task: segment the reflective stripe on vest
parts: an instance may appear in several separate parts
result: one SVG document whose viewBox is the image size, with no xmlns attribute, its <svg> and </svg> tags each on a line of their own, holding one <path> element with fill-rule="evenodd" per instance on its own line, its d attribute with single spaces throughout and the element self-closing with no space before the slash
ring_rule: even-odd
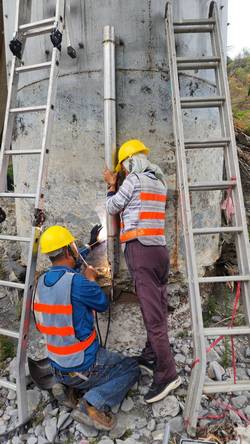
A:
<svg viewBox="0 0 250 444">
<path fill-rule="evenodd" d="M 66 271 L 57 282 L 51 286 L 46 286 L 44 282 L 44 275 L 39 278 L 34 303 L 34 309 L 37 321 L 36 326 L 39 331 L 45 335 L 47 344 L 48 355 L 50 359 L 66 369 L 76 367 L 82 364 L 84 360 L 84 352 L 95 340 L 97 336 L 94 329 L 87 338 L 81 341 L 75 337 L 75 333 L 72 314 L 73 310 L 71 303 L 71 287 L 74 274 Z"/>
<path fill-rule="evenodd" d="M 165 212 L 140 212 L 139 217 L 141 220 L 148 219 L 156 219 L 165 220 Z"/>
<path fill-rule="evenodd" d="M 139 229 L 130 230 L 122 234 L 121 234 L 120 238 L 121 242 L 126 242 L 133 239 L 143 236 L 163 236 L 164 234 L 164 229 L 150 228 L 137 228 Z"/>
<path fill-rule="evenodd" d="M 131 229 L 126 228 L 126 220 L 122 214 L 120 240 L 123 243 L 140 237 L 140 241 L 146 245 L 166 245 L 165 234 L 165 222 L 166 216 L 165 209 L 167 197 L 166 193 L 166 189 L 162 183 L 157 179 L 151 177 L 145 173 L 137 175 L 140 181 L 141 189 L 138 199 L 140 200 L 140 210 L 138 214 L 138 219 L 135 228 L 131 227 Z M 125 226 L 123 225 L 125 220 Z M 129 204 L 127 208 L 129 209 Z"/>
<path fill-rule="evenodd" d="M 72 307 L 71 303 L 70 305 L 59 305 L 43 304 L 34 302 L 34 310 L 38 312 L 50 314 L 62 314 L 68 315 L 73 313 Z"/>
<path fill-rule="evenodd" d="M 167 196 L 162 194 L 155 193 L 151 193 L 141 192 L 140 194 L 140 198 L 141 200 L 150 201 L 155 201 L 166 202 L 167 198 Z"/>
<path fill-rule="evenodd" d="M 97 335 L 95 330 L 93 330 L 92 334 L 86 339 L 83 341 L 72 345 L 68 345 L 63 347 L 54 346 L 50 344 L 47 344 L 47 347 L 48 351 L 55 353 L 53 354 L 65 355 L 69 355 L 80 352 L 80 351 L 85 350 L 92 344 L 95 339 L 96 339 Z"/>
</svg>

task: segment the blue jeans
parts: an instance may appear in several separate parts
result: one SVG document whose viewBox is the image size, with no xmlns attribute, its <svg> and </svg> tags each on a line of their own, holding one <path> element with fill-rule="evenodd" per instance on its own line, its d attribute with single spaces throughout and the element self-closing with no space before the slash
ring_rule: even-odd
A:
<svg viewBox="0 0 250 444">
<path fill-rule="evenodd" d="M 82 398 L 99 410 L 105 410 L 122 402 L 128 391 L 138 379 L 139 375 L 139 368 L 136 359 L 130 357 L 126 357 L 118 353 L 112 352 L 100 347 L 96 355 L 96 361 L 87 372 L 79 373 L 79 376 L 74 373 L 64 374 L 57 370 L 55 372 L 58 382 L 63 383 L 64 385 L 73 387 L 78 390 L 85 392 Z M 81 379 L 81 375 L 88 380 Z"/>
</svg>

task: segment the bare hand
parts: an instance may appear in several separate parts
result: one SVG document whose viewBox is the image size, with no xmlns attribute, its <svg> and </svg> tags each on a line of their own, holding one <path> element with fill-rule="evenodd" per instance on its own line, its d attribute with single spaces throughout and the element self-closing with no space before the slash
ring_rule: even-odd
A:
<svg viewBox="0 0 250 444">
<path fill-rule="evenodd" d="M 115 186 L 117 181 L 117 173 L 113 173 L 112 171 L 107 168 L 106 167 L 103 173 L 103 176 L 106 183 L 111 186 Z"/>
<path fill-rule="evenodd" d="M 84 271 L 84 274 L 87 279 L 91 281 L 95 281 L 97 279 L 98 275 L 98 274 L 95 268 L 89 265 Z"/>
</svg>

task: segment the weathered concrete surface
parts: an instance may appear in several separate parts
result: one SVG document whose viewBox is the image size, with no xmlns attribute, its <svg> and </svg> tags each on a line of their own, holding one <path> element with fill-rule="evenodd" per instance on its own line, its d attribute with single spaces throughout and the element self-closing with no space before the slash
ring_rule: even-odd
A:
<svg viewBox="0 0 250 444">
<path fill-rule="evenodd" d="M 167 63 L 164 17 L 165 0 L 129 0 L 125 1 L 111 0 L 72 0 L 73 42 L 78 51 L 78 58 L 74 60 L 67 57 L 63 46 L 60 78 L 58 83 L 57 110 L 50 153 L 50 161 L 48 173 L 48 190 L 46 194 L 47 224 L 60 223 L 67 225 L 81 238 L 85 237 L 92 224 L 105 221 L 105 187 L 102 180 L 102 171 L 104 166 L 102 40 L 103 25 L 114 25 L 119 42 L 116 49 L 117 69 L 117 129 L 118 145 L 128 138 L 140 138 L 152 149 L 151 159 L 163 168 L 168 182 L 170 198 L 167 221 L 167 241 L 171 251 L 173 269 L 183 270 L 184 264 L 183 248 L 176 190 L 175 161 L 173 138 L 170 86 Z M 222 174 L 222 152 L 218 150 L 205 150 L 201 152 L 193 152 L 188 159 L 190 180 L 219 180 Z M 184 121 L 186 137 L 199 138 L 212 137 L 220 134 L 218 123 L 219 116 L 215 111 L 185 110 Z M 38 148 L 43 127 L 43 115 L 18 116 L 13 148 Z M 25 75 L 20 79 L 19 104 L 42 104 L 46 101 L 48 72 L 41 71 Z M 192 203 L 196 213 L 194 217 L 195 226 L 206 225 L 216 225 L 220 219 L 220 195 L 214 193 L 193 195 Z M 191 73 L 181 76 L 181 88 L 183 95 L 210 95 L 216 93 L 212 78 L 206 73 Z M 36 161 L 22 158 L 14 165 L 15 179 L 18 191 L 33 191 L 35 185 L 37 168 Z M 178 39 L 178 55 L 208 55 L 211 48 L 204 36 L 190 35 Z M 207 17 L 209 1 L 189 0 L 173 2 L 176 18 Z M 198 239 L 197 260 L 199 267 L 211 264 L 218 257 L 218 236 Z M 52 48 L 48 35 L 28 41 L 29 63 L 48 60 Z M 31 219 L 31 205 L 17 203 L 18 229 L 21 234 L 27 233 L 28 223 Z M 11 36 L 13 25 L 14 0 L 4 0 L 6 44 Z M 34 2 L 32 19 L 36 20 L 53 14 L 52 1 Z M 222 20 L 226 26 L 226 1 L 220 1 Z M 7 57 L 9 67 L 10 54 L 8 50 Z M 125 267 L 122 258 L 121 269 Z M 224 25 L 224 41 L 226 36 Z"/>
</svg>

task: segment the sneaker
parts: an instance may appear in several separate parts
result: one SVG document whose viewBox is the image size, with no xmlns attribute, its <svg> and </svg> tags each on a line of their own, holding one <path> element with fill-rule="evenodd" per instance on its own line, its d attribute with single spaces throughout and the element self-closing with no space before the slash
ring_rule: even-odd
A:
<svg viewBox="0 0 250 444">
<path fill-rule="evenodd" d="M 148 392 L 144 397 L 144 400 L 148 403 L 152 403 L 158 401 L 162 399 L 169 394 L 170 391 L 174 390 L 180 385 L 181 385 L 182 381 L 180 377 L 178 377 L 173 380 L 166 383 L 161 384 L 157 384 L 153 382 Z"/>
<path fill-rule="evenodd" d="M 116 420 L 114 416 L 111 412 L 106 412 L 98 410 L 95 407 L 88 404 L 86 400 L 82 400 L 80 404 L 79 409 L 75 409 L 71 414 L 74 420 L 89 426 L 95 427 L 97 430 L 101 430 L 108 431 L 112 430 L 116 423 Z"/>
<path fill-rule="evenodd" d="M 155 363 L 152 359 L 152 361 L 147 360 L 141 356 L 140 355 L 137 359 L 138 364 L 140 368 L 140 369 L 144 369 L 148 374 L 153 375 L 154 370 L 155 366 Z"/>
</svg>

